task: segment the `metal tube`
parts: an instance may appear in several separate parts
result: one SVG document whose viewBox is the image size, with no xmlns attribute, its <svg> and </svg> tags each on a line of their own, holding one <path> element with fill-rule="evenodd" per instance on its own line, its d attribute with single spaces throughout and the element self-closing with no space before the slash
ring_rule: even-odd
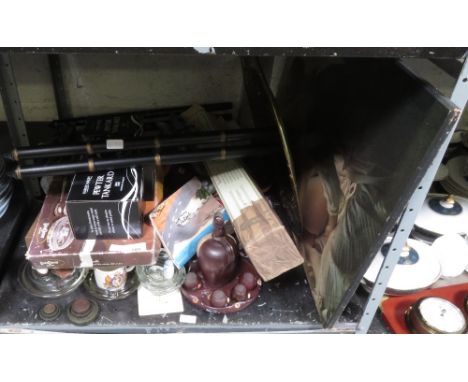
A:
<svg viewBox="0 0 468 382">
<path fill-rule="evenodd" d="M 182 153 L 174 153 L 143 155 L 131 157 L 92 160 L 51 164 L 22 166 L 18 165 L 14 170 L 9 172 L 10 175 L 20 179 L 27 177 L 36 177 L 48 175 L 66 175 L 81 172 L 94 172 L 100 170 L 129 167 L 131 166 L 148 164 L 161 165 L 167 165 L 200 162 L 214 160 L 234 159 L 248 157 L 267 155 L 276 153 L 278 150 L 273 147 L 267 146 L 253 146 L 233 149 L 226 148 L 216 149 L 208 149 Z"/>
<path fill-rule="evenodd" d="M 275 136 L 275 131 L 271 130 L 237 129 L 239 130 L 203 133 L 199 133 L 187 136 L 177 137 L 156 137 L 152 139 L 127 140 L 119 139 L 108 140 L 105 142 L 60 146 L 54 145 L 30 147 L 20 147 L 12 151 L 11 158 L 16 161 L 49 157 L 77 155 L 90 155 L 98 153 L 143 149 L 155 149 L 191 145 L 195 145 L 214 144 L 218 143 L 222 144 L 251 139 L 266 139 Z"/>
</svg>

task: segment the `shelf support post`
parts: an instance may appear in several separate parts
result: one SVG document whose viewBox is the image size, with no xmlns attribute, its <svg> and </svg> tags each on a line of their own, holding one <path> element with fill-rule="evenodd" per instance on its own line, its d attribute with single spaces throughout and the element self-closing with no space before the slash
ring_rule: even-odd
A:
<svg viewBox="0 0 468 382">
<path fill-rule="evenodd" d="M 14 147 L 25 146 L 29 146 L 29 140 L 18 90 L 16 79 L 10 54 L 8 53 L 0 53 L 0 91 L 3 103 L 11 141 Z M 38 182 L 33 180 L 27 180 L 26 183 L 28 196 L 31 197 L 40 196 L 41 194 L 40 188 Z"/>
<path fill-rule="evenodd" d="M 12 61 L 9 53 L 2 53 L 0 56 L 0 88 L 5 112 L 11 140 L 15 146 L 28 146 L 29 142 L 22 109 L 17 86 L 16 79 L 12 65 Z"/>
<path fill-rule="evenodd" d="M 458 78 L 451 97 L 451 101 L 461 110 L 458 119 L 440 147 L 422 180 L 410 199 L 406 208 L 402 215 L 390 245 L 388 253 L 383 262 L 373 288 L 369 296 L 360 321 L 357 326 L 356 333 L 361 334 L 367 333 L 369 329 L 384 294 L 389 280 L 398 260 L 403 247 L 413 227 L 417 215 L 421 208 L 447 149 L 453 134 L 459 122 L 468 99 L 468 58 L 466 58 Z"/>
</svg>

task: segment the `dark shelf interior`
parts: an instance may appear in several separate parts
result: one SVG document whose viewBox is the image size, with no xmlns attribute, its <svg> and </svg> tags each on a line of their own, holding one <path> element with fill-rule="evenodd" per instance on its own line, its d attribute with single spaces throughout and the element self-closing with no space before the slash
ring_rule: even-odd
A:
<svg viewBox="0 0 468 382">
<path fill-rule="evenodd" d="M 58 303 L 63 309 L 74 299 L 81 296 L 89 297 L 83 285 L 70 295 L 54 299 L 42 299 L 29 295 L 18 282 L 18 268 L 24 260 L 26 249 L 24 235 L 40 209 L 41 202 L 33 200 L 26 210 L 27 200 L 23 188 L 19 182 L 8 212 L 1 221 L 0 228 L 0 265 L 0 332 L 49 331 L 97 333 L 159 333 L 182 332 L 290 332 L 341 333 L 353 333 L 360 318 L 368 295 L 360 289 L 353 298 L 335 327 L 326 329 L 322 326 L 304 273 L 301 267 L 287 273 L 263 285 L 259 299 L 244 311 L 226 316 L 204 312 L 184 301 L 184 314 L 196 316 L 196 324 L 184 324 L 179 322 L 180 313 L 163 316 L 138 317 L 137 298 L 136 293 L 124 300 L 110 302 L 104 301 L 100 302 L 101 314 L 97 321 L 87 326 L 82 327 L 71 324 L 64 313 L 54 322 L 45 322 L 38 317 L 38 310 L 47 302 Z M 47 134 L 47 124 L 29 124 L 32 141 L 41 141 L 41 134 Z M 377 313 L 369 333 L 384 333 L 389 331 Z M 6 126 L 2 124 L 0 134 L 6 138 L 8 134 Z M 6 145 L 9 139 L 2 139 L 3 152 L 9 149 Z"/>
<path fill-rule="evenodd" d="M 136 293 L 124 300 L 108 302 L 100 301 L 101 313 L 97 321 L 87 326 L 76 326 L 70 323 L 64 313 L 54 322 L 46 322 L 39 318 L 38 311 L 45 303 L 52 302 L 61 306 L 63 310 L 74 299 L 81 296 L 89 297 L 83 285 L 68 296 L 52 299 L 42 299 L 29 295 L 18 282 L 18 269 L 23 261 L 26 248 L 23 237 L 40 205 L 36 204 L 30 208 L 31 212 L 24 225 L 18 244 L 10 254 L 9 259 L 4 265 L 6 271 L 0 286 L 0 332 L 12 332 L 37 330 L 48 331 L 98 333 L 156 333 L 189 332 L 284 332 L 353 333 L 362 312 L 367 296 L 360 291 L 356 294 L 335 327 L 325 330 L 320 323 L 304 272 L 300 267 L 285 274 L 263 285 L 259 298 L 255 303 L 245 310 L 238 313 L 225 316 L 221 314 L 212 314 L 199 310 L 184 300 L 184 314 L 196 316 L 196 324 L 179 323 L 179 313 L 162 316 L 138 317 Z M 378 317 L 369 332 L 382 333 L 388 330 Z"/>
<path fill-rule="evenodd" d="M 101 314 L 97 321 L 87 326 L 79 327 L 70 323 L 64 314 L 53 322 L 43 322 L 38 315 L 39 308 L 48 302 L 55 302 L 64 309 L 74 298 L 87 295 L 83 286 L 68 296 L 55 299 L 41 299 L 29 295 L 18 283 L 18 268 L 24 260 L 26 248 L 23 238 L 26 231 L 39 210 L 40 204 L 36 203 L 29 210 L 28 219 L 23 220 L 15 213 L 25 206 L 25 198 L 17 195 L 11 206 L 12 221 L 3 224 L 0 239 L 5 240 L 4 251 L 6 260 L 2 268 L 4 275 L 0 284 L 0 332 L 39 330 L 69 332 L 108 333 L 209 332 L 239 332 L 243 331 L 260 332 L 268 331 L 283 332 L 351 333 L 355 331 L 368 296 L 360 290 L 355 294 L 337 323 L 333 328 L 323 328 L 319 320 L 317 311 L 303 269 L 299 268 L 263 285 L 259 299 L 244 311 L 227 316 L 207 313 L 196 308 L 184 301 L 184 314 L 196 316 L 196 324 L 180 323 L 180 314 L 170 314 L 163 316 L 139 317 L 137 310 L 137 298 L 136 293 L 123 301 L 100 302 Z M 46 122 L 27 123 L 30 143 L 43 143 L 55 132 Z M 0 136 L 6 137 L 0 144 L 4 153 L 11 148 L 5 123 L 0 125 Z M 369 332 L 380 333 L 388 331 L 378 314 Z M 386 54 L 405 54 L 412 55 L 429 54 L 428 51 L 402 51 L 390 51 Z M 251 54 L 251 51 L 239 50 L 233 54 Z M 311 55 L 325 54 L 325 52 L 306 51 Z M 365 56 L 367 52 L 356 50 L 355 54 Z M 218 51 L 217 54 L 232 54 L 227 52 Z M 16 228 L 20 221 L 23 229 Z M 294 54 L 285 50 L 284 54 Z M 346 51 L 341 51 L 341 55 L 346 55 Z M 274 53 L 265 51 L 266 55 Z M 333 56 L 333 51 L 327 52 Z M 7 250 L 11 245 L 12 251 Z M 256 54 L 263 53 L 257 50 Z"/>
</svg>

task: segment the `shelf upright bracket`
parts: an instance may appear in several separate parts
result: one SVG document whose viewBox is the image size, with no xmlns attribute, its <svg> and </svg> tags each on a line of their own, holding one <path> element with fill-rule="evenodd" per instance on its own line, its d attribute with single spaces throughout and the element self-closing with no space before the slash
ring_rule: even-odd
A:
<svg viewBox="0 0 468 382">
<path fill-rule="evenodd" d="M 458 119 L 437 152 L 432 162 L 420 183 L 410 199 L 406 208 L 402 215 L 390 245 L 388 253 L 383 262 L 373 288 L 369 296 L 360 321 L 357 326 L 356 333 L 361 334 L 367 333 L 370 327 L 383 296 L 392 273 L 397 263 L 403 247 L 413 227 L 417 215 L 421 208 L 447 149 L 453 134 L 459 122 L 468 99 L 468 58 L 466 58 L 451 96 L 451 101 L 461 110 Z"/>
<path fill-rule="evenodd" d="M 0 91 L 6 116 L 11 142 L 15 147 L 24 146 L 29 146 L 29 141 L 19 95 L 15 74 L 13 68 L 11 57 L 9 53 L 0 53 Z M 38 182 L 28 179 L 27 184 L 28 196 L 37 196 L 41 195 L 40 188 Z"/>
<path fill-rule="evenodd" d="M 11 140 L 14 146 L 28 146 L 29 142 L 24 119 L 15 76 L 10 55 L 9 53 L 2 53 L 0 56 L 0 88 L 5 112 Z"/>
<path fill-rule="evenodd" d="M 48 57 L 49 65 L 53 86 L 55 101 L 57 109 L 57 112 L 59 119 L 63 119 L 72 118 L 71 107 L 67 94 L 66 90 L 65 81 L 63 74 L 62 68 L 61 55 L 57 54 L 49 54 Z"/>
</svg>

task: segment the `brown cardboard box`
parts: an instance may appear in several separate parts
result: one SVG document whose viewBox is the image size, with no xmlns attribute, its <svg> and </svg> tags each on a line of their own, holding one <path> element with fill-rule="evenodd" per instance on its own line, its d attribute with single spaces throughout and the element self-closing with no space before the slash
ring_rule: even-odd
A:
<svg viewBox="0 0 468 382">
<path fill-rule="evenodd" d="M 216 162 L 207 162 L 206 165 L 212 181 L 230 217 L 236 233 L 252 263 L 264 281 L 268 281 L 291 269 L 303 264 L 303 259 L 283 224 L 259 191 L 247 173 L 237 161 L 218 161 Z"/>
<path fill-rule="evenodd" d="M 141 238 L 135 239 L 101 239 L 77 240 L 73 235 L 66 211 L 65 204 L 68 189 L 70 184 L 68 178 L 56 178 L 51 185 L 40 212 L 33 225 L 35 227 L 27 253 L 26 257 L 35 267 L 56 269 L 73 268 L 78 267 L 87 268 L 99 266 L 121 266 L 144 265 L 154 263 L 160 248 L 160 242 L 155 230 L 153 222 L 147 218 L 143 226 L 143 234 Z M 154 209 L 157 204 L 157 200 L 145 202 L 144 210 L 145 215 Z"/>
<path fill-rule="evenodd" d="M 30 245 L 33 237 L 37 221 L 38 220 L 37 217 L 36 218 L 33 223 L 32 223 L 25 236 L 25 242 L 27 247 L 29 248 Z"/>
</svg>

